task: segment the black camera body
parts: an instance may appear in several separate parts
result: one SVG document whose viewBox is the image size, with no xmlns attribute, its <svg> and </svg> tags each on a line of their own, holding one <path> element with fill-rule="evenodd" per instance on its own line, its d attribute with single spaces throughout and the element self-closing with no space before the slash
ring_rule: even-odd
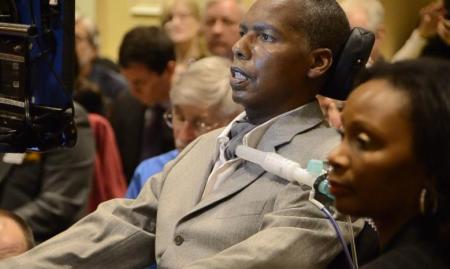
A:
<svg viewBox="0 0 450 269">
<path fill-rule="evenodd" d="M 74 112 L 71 94 L 73 86 L 74 35 L 74 1 L 68 0 L 63 1 L 35 0 L 3 0 L 0 4 L 0 152 L 23 152 L 28 150 L 43 151 L 58 147 L 72 147 L 76 141 L 76 130 L 74 122 Z"/>
</svg>

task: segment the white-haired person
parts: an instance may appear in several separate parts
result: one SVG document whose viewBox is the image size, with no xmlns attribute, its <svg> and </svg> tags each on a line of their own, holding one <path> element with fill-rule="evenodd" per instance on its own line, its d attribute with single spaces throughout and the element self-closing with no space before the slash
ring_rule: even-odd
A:
<svg viewBox="0 0 450 269">
<path fill-rule="evenodd" d="M 235 103 L 232 99 L 232 92 L 229 82 L 231 60 L 217 56 L 210 56 L 197 61 L 191 64 L 171 89 L 170 93 L 170 97 L 172 108 L 165 113 L 165 118 L 168 125 L 172 128 L 176 147 L 176 149 L 160 155 L 142 161 L 136 169 L 130 183 L 126 196 L 128 198 L 136 198 L 148 178 L 157 173 L 161 172 L 165 164 L 176 157 L 180 151 L 199 136 L 214 129 L 225 126 L 228 123 L 239 113 L 243 110 L 242 106 Z"/>
</svg>

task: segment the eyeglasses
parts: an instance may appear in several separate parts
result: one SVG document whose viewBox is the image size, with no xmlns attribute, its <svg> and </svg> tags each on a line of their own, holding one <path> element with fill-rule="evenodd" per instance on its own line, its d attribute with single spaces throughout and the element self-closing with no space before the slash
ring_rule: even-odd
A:
<svg viewBox="0 0 450 269">
<path fill-rule="evenodd" d="M 165 122 L 168 126 L 168 127 L 173 128 L 173 124 L 184 124 L 188 121 L 194 129 L 198 134 L 202 134 L 207 132 L 218 127 L 219 123 L 218 122 L 212 123 L 207 123 L 200 119 L 195 119 L 194 121 L 190 121 L 186 120 L 183 116 L 173 112 L 169 110 L 170 111 L 166 111 L 163 115 Z"/>
</svg>

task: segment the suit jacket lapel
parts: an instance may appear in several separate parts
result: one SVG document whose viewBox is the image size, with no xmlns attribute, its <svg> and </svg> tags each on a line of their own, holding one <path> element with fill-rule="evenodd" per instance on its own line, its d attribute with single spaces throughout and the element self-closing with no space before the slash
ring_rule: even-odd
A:
<svg viewBox="0 0 450 269">
<path fill-rule="evenodd" d="M 213 164 L 210 163 L 208 167 L 198 168 L 201 173 L 194 185 L 203 187 L 197 188 L 194 197 L 199 201 L 193 209 L 181 219 L 184 220 L 191 217 L 196 213 L 201 211 L 208 207 L 216 204 L 228 197 L 238 192 L 252 183 L 260 177 L 266 171 L 258 165 L 246 162 L 241 164 L 223 184 L 219 188 L 202 199 L 201 198 L 207 180 Z M 322 113 L 317 102 L 313 102 L 294 112 L 278 120 L 269 127 L 259 142 L 257 148 L 263 151 L 275 151 L 276 147 L 288 143 L 293 137 L 299 133 L 304 132 L 322 123 L 323 119 Z M 213 156 L 218 156 L 216 151 Z"/>
<path fill-rule="evenodd" d="M 324 118 L 318 102 L 312 102 L 294 112 L 279 119 L 265 132 L 258 144 L 257 149 L 267 152 L 275 152 L 277 147 L 290 142 L 297 134 L 307 131 L 323 123 Z"/>
<path fill-rule="evenodd" d="M 236 171 L 226 180 L 223 183 L 216 191 L 212 192 L 202 199 L 198 205 L 200 207 L 207 206 L 222 200 L 239 191 L 249 185 L 265 172 L 261 167 L 253 163 L 249 163 L 244 165 L 242 164 L 238 167 Z"/>
</svg>

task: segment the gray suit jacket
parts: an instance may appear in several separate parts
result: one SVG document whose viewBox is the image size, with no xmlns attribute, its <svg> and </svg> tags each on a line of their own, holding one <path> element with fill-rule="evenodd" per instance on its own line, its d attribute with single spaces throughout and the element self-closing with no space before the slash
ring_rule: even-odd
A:
<svg viewBox="0 0 450 269">
<path fill-rule="evenodd" d="M 167 165 L 162 173 L 154 177 L 145 187 L 136 200 L 117 199 L 102 204 L 97 211 L 80 221 L 67 231 L 44 243 L 27 254 L 0 264 L 0 268 L 50 269 L 55 268 L 133 268 L 140 269 L 156 260 L 160 268 L 323 268 L 341 249 L 332 227 L 319 210 L 307 201 L 309 193 L 297 184 L 267 173 L 256 165 L 248 163 L 241 165 L 217 190 L 201 200 L 205 184 L 216 156 L 215 148 L 218 131 L 214 131 L 194 141 L 173 161 Z M 339 139 L 335 131 L 324 127 L 322 115 L 318 105 L 313 103 L 295 113 L 278 120 L 266 131 L 257 148 L 264 151 L 275 151 L 305 166 L 309 159 L 323 159 Z"/>
</svg>

